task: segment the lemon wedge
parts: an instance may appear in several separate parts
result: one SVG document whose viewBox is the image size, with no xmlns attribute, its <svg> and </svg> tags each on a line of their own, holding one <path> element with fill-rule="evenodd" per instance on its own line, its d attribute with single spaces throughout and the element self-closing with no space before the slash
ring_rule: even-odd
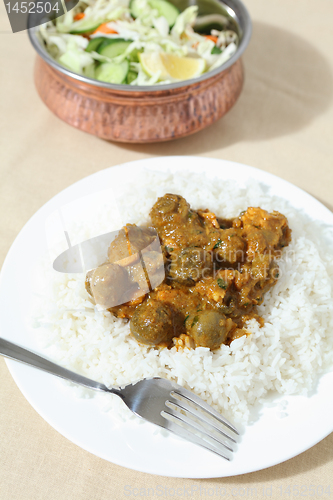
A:
<svg viewBox="0 0 333 500">
<path fill-rule="evenodd" d="M 194 78 L 202 74 L 206 68 L 206 62 L 203 58 L 180 57 L 176 55 L 159 52 L 153 52 L 149 53 L 140 53 L 140 61 L 144 70 L 149 76 L 154 76 L 158 71 L 160 74 L 159 80 L 175 79 L 176 80 L 184 80 Z"/>
</svg>

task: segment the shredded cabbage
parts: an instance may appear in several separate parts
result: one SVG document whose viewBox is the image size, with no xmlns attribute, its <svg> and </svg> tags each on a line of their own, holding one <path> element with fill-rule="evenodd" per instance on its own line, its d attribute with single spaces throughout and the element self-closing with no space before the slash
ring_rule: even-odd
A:
<svg viewBox="0 0 333 500">
<path fill-rule="evenodd" d="M 160 81 L 162 72 L 158 71 L 152 75 L 147 75 L 139 61 L 138 55 L 143 52 L 148 53 L 155 53 L 162 52 L 183 57 L 200 57 L 206 61 L 206 71 L 217 68 L 229 59 L 237 51 L 238 35 L 233 30 L 212 30 L 210 38 L 194 31 L 193 26 L 198 14 L 198 6 L 191 6 L 180 13 L 171 29 L 166 18 L 150 5 L 149 0 L 136 0 L 138 8 L 143 14 L 134 19 L 131 15 L 130 8 L 130 0 L 80 0 L 76 7 L 55 20 L 40 26 L 40 34 L 48 52 L 59 63 L 77 73 L 93 78 L 96 65 L 107 62 L 120 63 L 127 59 L 130 64 L 130 71 L 138 75 L 129 84 L 134 85 L 152 85 L 158 83 L 170 83 L 172 79 Z M 112 59 L 100 54 L 96 50 L 86 51 L 89 41 L 97 37 L 112 38 L 120 38 L 131 42 L 124 52 Z M 104 26 L 103 32 L 96 30 L 100 25 Z M 93 28 L 89 33 L 88 26 Z M 219 48 L 213 52 L 214 47 Z"/>
</svg>

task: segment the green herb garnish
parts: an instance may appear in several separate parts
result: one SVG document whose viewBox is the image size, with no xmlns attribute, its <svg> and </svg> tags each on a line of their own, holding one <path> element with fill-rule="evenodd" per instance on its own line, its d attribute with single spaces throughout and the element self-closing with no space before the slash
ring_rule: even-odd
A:
<svg viewBox="0 0 333 500">
<path fill-rule="evenodd" d="M 222 52 L 222 50 L 218 47 L 216 45 L 212 48 L 211 53 L 212 55 L 219 54 L 223 53 Z"/>
<path fill-rule="evenodd" d="M 186 322 L 190 315 L 189 314 L 185 317 L 184 324 L 184 326 Z"/>
<path fill-rule="evenodd" d="M 169 253 L 173 251 L 173 248 L 166 246 L 165 245 L 165 250 Z"/>
<path fill-rule="evenodd" d="M 191 327 L 192 329 L 194 325 L 198 322 L 199 318 L 198 316 L 195 316 L 192 323 Z"/>
<path fill-rule="evenodd" d="M 217 281 L 218 286 L 223 289 L 226 290 L 228 285 L 224 279 L 220 278 L 218 278 Z"/>
<path fill-rule="evenodd" d="M 217 247 L 221 244 L 222 240 L 219 239 L 215 245 L 214 245 L 213 249 L 219 248 Z"/>
</svg>

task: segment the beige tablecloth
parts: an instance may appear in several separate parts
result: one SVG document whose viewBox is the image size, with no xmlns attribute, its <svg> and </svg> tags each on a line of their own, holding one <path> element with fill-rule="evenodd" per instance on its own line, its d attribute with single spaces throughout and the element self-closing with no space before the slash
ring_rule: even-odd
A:
<svg viewBox="0 0 333 500">
<path fill-rule="evenodd" d="M 0 265 L 19 231 L 32 215 L 54 195 L 74 182 L 101 169 L 132 160 L 159 155 L 200 155 L 242 162 L 275 174 L 299 186 L 333 209 L 332 191 L 333 187 L 333 48 L 333 0 L 245 0 L 253 20 L 253 38 L 243 58 L 246 72 L 246 81 L 241 97 L 233 109 L 219 122 L 202 132 L 184 139 L 158 145 L 121 145 L 108 143 L 70 127 L 51 114 L 38 97 L 33 82 L 34 53 L 25 33 L 11 34 L 2 2 L 0 24 L 1 82 Z M 325 488 L 322 498 L 329 498 L 328 485 L 333 495 L 333 433 L 310 450 L 286 462 L 268 469 L 237 477 L 207 480 L 172 479 L 141 473 L 111 464 L 84 451 L 60 435 L 36 413 L 17 388 L 4 362 L 0 358 L 0 500 L 91 500 L 148 497 L 148 490 L 161 498 L 171 497 L 174 488 L 178 497 L 198 498 L 288 498 L 297 496 L 297 488 L 307 497 L 312 496 L 311 484 L 320 495 L 320 484 Z M 155 489 L 162 484 L 163 490 Z"/>
</svg>

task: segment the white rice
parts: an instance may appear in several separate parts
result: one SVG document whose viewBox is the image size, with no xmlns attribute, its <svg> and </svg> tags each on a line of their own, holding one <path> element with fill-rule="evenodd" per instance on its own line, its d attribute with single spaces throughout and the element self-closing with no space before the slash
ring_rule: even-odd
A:
<svg viewBox="0 0 333 500">
<path fill-rule="evenodd" d="M 269 211 L 277 210 L 287 216 L 292 231 L 292 241 L 280 262 L 280 277 L 276 286 L 267 293 L 259 310 L 265 321 L 264 327 L 259 328 L 255 320 L 249 321 L 248 328 L 252 333 L 232 342 L 230 346 L 223 345 L 213 352 L 201 347 L 181 352 L 166 349 L 162 350 L 141 346 L 131 337 L 128 323 L 94 307 L 84 287 L 85 275 L 52 273 L 53 291 L 40 322 L 45 343 L 53 346 L 53 358 L 72 369 L 109 386 L 122 385 L 147 377 L 158 376 L 171 379 L 193 391 L 233 421 L 245 424 L 251 420 L 251 409 L 272 391 L 286 395 L 298 394 L 307 395 L 314 390 L 319 376 L 333 367 L 333 265 L 327 245 L 333 245 L 332 228 L 324 228 L 318 223 L 296 210 L 286 200 L 268 195 L 264 187 L 251 180 L 244 189 L 232 181 L 217 179 L 213 181 L 191 173 L 165 174 L 147 171 L 145 176 L 135 180 L 135 184 L 128 183 L 119 194 L 118 203 L 125 222 L 142 223 L 148 221 L 148 214 L 157 197 L 169 192 L 180 194 L 195 208 L 208 208 L 224 218 L 234 217 L 250 206 L 258 206 Z M 84 229 L 84 239 L 89 237 L 89 225 L 102 234 L 108 230 L 106 220 L 113 215 L 102 213 L 99 228 L 96 219 L 89 221 Z M 109 398 L 111 409 L 126 418 L 131 415 L 118 398 Z M 81 228 L 76 228 L 79 242 Z M 141 196 L 133 196 L 134 191 Z"/>
</svg>

